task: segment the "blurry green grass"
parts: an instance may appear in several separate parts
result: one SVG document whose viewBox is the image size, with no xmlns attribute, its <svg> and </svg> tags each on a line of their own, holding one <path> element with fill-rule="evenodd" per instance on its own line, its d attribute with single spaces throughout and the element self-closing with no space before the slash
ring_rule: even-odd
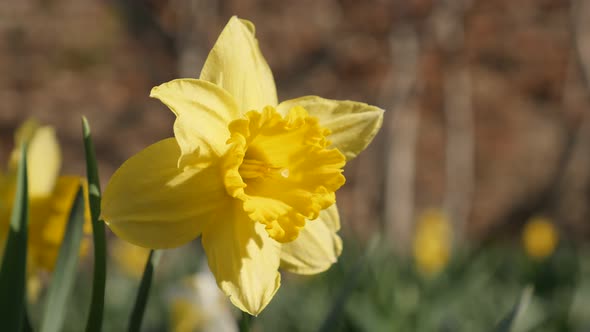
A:
<svg viewBox="0 0 590 332">
<path fill-rule="evenodd" d="M 358 282 L 347 301 L 338 325 L 332 327 L 334 331 L 491 331 L 501 318 L 507 314 L 517 301 L 523 288 L 529 284 L 535 287 L 534 298 L 522 318 L 513 331 L 584 331 L 590 327 L 590 317 L 586 314 L 590 298 L 590 254 L 587 250 L 579 256 L 572 248 L 561 248 L 550 258 L 543 262 L 535 262 L 526 257 L 519 247 L 505 245 L 486 248 L 474 253 L 466 251 L 457 253 L 447 268 L 438 275 L 430 278 L 421 275 L 410 261 L 397 258 L 389 251 L 382 247 L 373 252 L 361 274 Z M 339 263 L 326 273 L 317 277 L 297 277 L 285 275 L 283 286 L 269 306 L 256 321 L 263 331 L 315 331 L 326 315 L 339 288 L 348 277 L 354 261 L 363 254 L 348 244 Z"/>
<path fill-rule="evenodd" d="M 590 251 L 586 248 L 578 252 L 572 248 L 561 246 L 553 256 L 542 262 L 536 262 L 528 258 L 518 245 L 503 244 L 488 247 L 477 251 L 458 251 L 444 271 L 433 277 L 420 275 L 411 260 L 398 258 L 382 245 L 377 246 L 361 265 L 357 281 L 350 290 L 336 324 L 330 327 L 329 331 L 490 331 L 513 307 L 525 286 L 534 285 L 533 300 L 513 331 L 587 331 L 590 327 L 590 316 L 586 315 L 590 304 Z M 262 314 L 254 320 L 254 331 L 317 331 L 330 311 L 335 300 L 365 252 L 357 243 L 345 239 L 345 249 L 341 258 L 329 271 L 315 276 L 300 276 L 284 273 L 280 290 Z M 193 241 L 191 245 L 165 253 L 159 266 L 144 321 L 144 331 L 168 331 L 168 314 L 167 295 L 174 283 L 198 269 L 201 256 L 199 247 Z M 112 266 L 107 282 L 104 331 L 125 331 L 139 281 L 128 277 Z M 68 325 L 64 331 L 78 331 L 84 324 L 90 290 L 91 274 L 84 270 L 78 277 L 72 306 L 68 308 Z"/>
</svg>

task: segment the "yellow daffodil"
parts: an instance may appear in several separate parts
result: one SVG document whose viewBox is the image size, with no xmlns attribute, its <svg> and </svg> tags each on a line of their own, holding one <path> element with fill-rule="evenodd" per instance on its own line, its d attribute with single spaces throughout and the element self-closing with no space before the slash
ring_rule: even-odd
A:
<svg viewBox="0 0 590 332">
<path fill-rule="evenodd" d="M 532 258 L 537 260 L 541 260 L 551 255 L 556 249 L 559 239 L 558 233 L 554 225 L 549 218 L 542 217 L 534 217 L 526 223 L 522 236 L 523 238 L 523 242 L 526 253 Z"/>
<path fill-rule="evenodd" d="M 229 332 L 238 331 L 238 329 L 227 298 L 220 291 L 217 287 L 215 279 L 208 269 L 185 279 L 169 293 L 171 330 L 175 332 L 211 332 L 222 331 Z"/>
<path fill-rule="evenodd" d="M 422 214 L 419 218 L 415 233 L 413 247 L 415 261 L 419 270 L 427 276 L 431 276 L 435 275 L 443 269 L 447 264 L 450 258 L 452 234 L 450 225 L 446 217 L 442 211 L 434 210 L 428 210 Z"/>
<path fill-rule="evenodd" d="M 53 128 L 46 126 L 40 126 L 35 120 L 29 120 L 23 124 L 16 133 L 15 138 L 16 146 L 12 153 L 8 170 L 0 176 L 0 250 L 3 250 L 9 228 L 11 211 L 15 193 L 16 181 L 16 170 L 19 162 L 20 150 L 22 142 L 28 142 L 28 191 L 30 200 L 28 234 L 28 255 L 27 262 L 29 274 L 39 271 L 52 271 L 55 264 L 72 205 L 79 186 L 82 182 L 82 178 L 73 176 L 58 176 L 61 163 L 61 152 Z M 86 217 L 85 232 L 89 233 L 89 210 L 86 210 Z"/>
<path fill-rule="evenodd" d="M 279 266 L 289 271 L 302 274 L 314 274 L 328 269 L 337 259 L 341 251 L 341 240 L 336 233 L 339 229 L 339 217 L 335 204 L 335 191 L 345 183 L 341 168 L 369 144 L 381 126 L 383 113 L 381 109 L 360 102 L 327 100 L 313 95 L 278 103 L 273 75 L 260 51 L 252 23 L 233 16 L 225 27 L 205 62 L 199 79 L 177 79 L 153 88 L 150 95 L 166 104 L 176 116 L 174 137 L 157 142 L 126 161 L 111 178 L 102 198 L 102 218 L 118 236 L 132 243 L 149 248 L 167 248 L 179 246 L 201 235 L 209 266 L 215 277 L 218 285 L 237 307 L 253 315 L 260 313 L 272 298 L 280 285 Z"/>
</svg>

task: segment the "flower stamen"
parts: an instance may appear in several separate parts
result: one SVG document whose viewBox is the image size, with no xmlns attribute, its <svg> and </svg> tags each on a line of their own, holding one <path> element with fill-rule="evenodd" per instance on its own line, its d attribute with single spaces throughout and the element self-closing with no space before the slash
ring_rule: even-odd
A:
<svg viewBox="0 0 590 332">
<path fill-rule="evenodd" d="M 273 167 L 271 164 L 254 159 L 245 158 L 239 168 L 239 174 L 245 181 L 251 179 L 262 179 L 267 178 L 275 174 L 283 175 L 283 170 L 287 170 L 287 176 L 283 176 L 288 178 L 288 169 L 280 167 Z"/>
</svg>

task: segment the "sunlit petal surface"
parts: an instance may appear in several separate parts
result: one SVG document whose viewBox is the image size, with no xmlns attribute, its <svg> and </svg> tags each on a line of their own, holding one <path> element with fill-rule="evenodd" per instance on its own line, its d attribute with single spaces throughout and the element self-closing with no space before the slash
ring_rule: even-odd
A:
<svg viewBox="0 0 590 332">
<path fill-rule="evenodd" d="M 174 126 L 174 133 L 182 152 L 182 159 L 179 159 L 179 166 L 189 165 L 202 167 L 209 166 L 204 163 L 210 161 L 212 157 L 221 155 L 227 150 L 226 141 L 229 137 L 228 123 L 239 115 L 234 99 L 224 90 L 215 85 L 205 81 L 192 79 L 178 79 L 160 85 L 152 89 L 150 96 L 158 99 L 168 106 L 177 116 Z"/>
<path fill-rule="evenodd" d="M 278 102 L 273 75 L 259 48 L 257 39 L 254 34 L 255 27 L 251 22 L 232 17 L 218 38 L 205 63 L 201 73 L 200 78 L 218 85 L 230 93 L 237 101 L 240 111 L 245 112 L 252 110 L 259 110 L 266 106 L 276 106 Z"/>
<path fill-rule="evenodd" d="M 318 118 L 321 126 L 329 129 L 331 133 L 328 138 L 331 142 L 333 146 L 342 152 L 348 160 L 355 158 L 359 153 L 367 147 L 377 133 L 382 124 L 384 111 L 380 108 L 359 102 L 330 100 L 315 96 L 307 96 L 282 102 L 276 109 L 282 114 L 286 114 L 291 109 L 296 106 L 300 106 L 306 109 L 310 115 Z"/>
<path fill-rule="evenodd" d="M 230 297 L 231 302 L 243 311 L 256 315 L 262 311 L 273 297 L 280 285 L 280 275 L 278 271 L 280 260 L 280 245 L 269 237 L 262 224 L 251 221 L 238 204 L 234 204 L 233 208 L 225 210 L 217 216 L 216 223 L 212 224 L 203 233 L 202 241 L 208 260 L 209 266 L 216 278 L 217 283 L 224 293 Z"/>
<path fill-rule="evenodd" d="M 152 248 L 166 248 L 179 246 L 197 237 L 205 225 L 215 217 L 216 210 L 229 200 L 214 164 L 206 168 L 177 168 L 177 161 L 180 155 L 180 150 L 175 139 L 169 138 L 152 145 L 125 162 L 112 177 L 103 195 L 102 202 L 102 217 L 117 235 L 130 242 L 140 246 Z"/>
<path fill-rule="evenodd" d="M 336 204 L 330 207 L 321 211 L 318 218 L 307 222 L 305 227 L 300 233 L 296 240 L 282 245 L 281 258 L 281 267 L 290 272 L 301 274 L 316 274 L 327 270 L 332 264 L 336 262 L 342 251 L 342 241 L 336 233 L 340 227 L 339 216 Z"/>
</svg>

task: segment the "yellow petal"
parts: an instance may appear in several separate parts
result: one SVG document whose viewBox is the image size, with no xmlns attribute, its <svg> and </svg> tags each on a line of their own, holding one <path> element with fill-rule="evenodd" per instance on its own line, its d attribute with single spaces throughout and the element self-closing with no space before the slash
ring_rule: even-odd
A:
<svg viewBox="0 0 590 332">
<path fill-rule="evenodd" d="M 53 270 L 63 238 L 73 203 L 79 187 L 82 183 L 82 178 L 75 176 L 62 176 L 58 178 L 55 186 L 52 191 L 50 196 L 44 197 L 32 197 L 30 203 L 29 240 L 29 253 L 30 265 L 35 269 L 39 268 L 50 271 Z M 88 219 L 84 220 L 89 223 Z"/>
<path fill-rule="evenodd" d="M 179 246 L 197 237 L 205 226 L 214 216 L 217 209 L 222 208 L 228 202 L 229 196 L 226 194 L 215 159 L 207 163 L 211 166 L 204 168 L 187 167 L 178 169 L 177 162 L 181 151 L 175 139 L 169 138 L 153 144 L 129 159 L 115 172 L 105 190 L 102 199 L 102 219 L 106 222 L 116 235 L 136 245 L 149 248 L 167 248 Z"/>
<path fill-rule="evenodd" d="M 236 202 L 232 208 L 219 215 L 216 223 L 211 225 L 203 233 L 202 241 L 208 260 L 209 267 L 215 276 L 218 285 L 226 295 L 230 297 L 231 302 L 241 310 L 256 316 L 265 308 L 280 286 L 280 275 L 278 271 L 280 260 L 280 245 L 268 236 L 263 225 L 249 219 Z"/>
<path fill-rule="evenodd" d="M 150 96 L 158 99 L 168 106 L 177 116 L 174 126 L 174 133 L 182 152 L 182 160 L 179 159 L 179 166 L 190 164 L 194 166 L 207 166 L 196 164 L 215 156 L 221 156 L 227 148 L 226 141 L 229 137 L 228 123 L 238 117 L 239 113 L 234 99 L 227 92 L 215 85 L 205 81 L 193 79 L 178 79 L 163 84 L 152 89 Z"/>
<path fill-rule="evenodd" d="M 377 133 L 382 124 L 384 111 L 380 108 L 363 103 L 351 101 L 344 101 L 330 100 L 315 96 L 307 96 L 285 101 L 276 108 L 282 114 L 286 114 L 292 108 L 296 106 L 301 106 L 307 110 L 310 115 L 318 118 L 321 126 L 331 130 L 331 135 L 327 137 L 332 143 L 332 145 L 342 152 L 348 160 L 355 158 L 359 153 L 367 147 Z"/>
<path fill-rule="evenodd" d="M 338 210 L 335 204 L 330 207 L 320 212 L 320 216 L 317 219 L 307 222 L 305 226 L 295 241 L 289 243 L 283 244 L 281 254 L 281 268 L 293 273 L 309 275 L 319 273 L 328 269 L 332 264 L 336 262 L 342 251 L 342 240 L 336 233 L 340 227 Z"/>
<path fill-rule="evenodd" d="M 278 104 L 274 79 L 271 71 L 259 48 L 257 39 L 255 37 L 254 25 L 250 21 L 241 20 L 234 16 L 230 20 L 222 32 L 208 56 L 201 73 L 200 78 L 213 83 L 228 91 L 236 100 L 241 112 L 261 109 L 266 106 L 274 106 Z"/>
<path fill-rule="evenodd" d="M 40 127 L 36 121 L 32 120 L 27 120 L 17 131 L 15 137 L 16 146 L 12 153 L 10 167 L 12 171 L 16 170 L 20 153 L 20 148 L 23 143 L 28 143 L 28 163 L 29 195 L 33 197 L 47 196 L 50 195 L 56 183 L 61 165 L 61 153 L 54 129 L 48 126 Z"/>
</svg>

